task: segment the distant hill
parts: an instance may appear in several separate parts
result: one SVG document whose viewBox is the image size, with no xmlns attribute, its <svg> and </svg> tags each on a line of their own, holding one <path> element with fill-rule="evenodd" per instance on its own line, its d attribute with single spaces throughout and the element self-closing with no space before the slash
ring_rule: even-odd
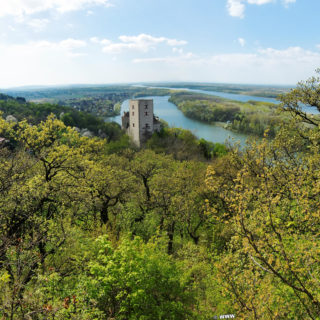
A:
<svg viewBox="0 0 320 320">
<path fill-rule="evenodd" d="M 0 100 L 4 100 L 5 101 L 9 100 L 13 100 L 17 101 L 21 103 L 26 103 L 26 99 L 22 97 L 14 97 L 4 94 L 0 93 Z"/>
</svg>

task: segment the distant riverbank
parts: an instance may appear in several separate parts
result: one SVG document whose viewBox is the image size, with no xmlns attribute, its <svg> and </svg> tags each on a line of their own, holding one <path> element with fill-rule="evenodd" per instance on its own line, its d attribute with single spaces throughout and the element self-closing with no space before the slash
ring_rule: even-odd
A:
<svg viewBox="0 0 320 320">
<path fill-rule="evenodd" d="M 278 106 L 269 102 L 253 101 L 243 102 L 221 98 L 211 95 L 205 95 L 194 92 L 186 91 L 177 91 L 172 93 L 169 101 L 173 103 L 189 118 L 199 120 L 209 124 L 216 124 L 218 122 L 222 122 L 228 124 L 223 127 L 229 129 L 235 132 L 262 137 L 266 129 L 269 129 L 269 133 L 271 137 L 274 136 L 277 129 L 281 124 L 284 119 L 286 119 L 286 115 L 277 113 Z"/>
<path fill-rule="evenodd" d="M 154 111 L 155 115 L 159 117 L 168 123 L 172 127 L 178 127 L 189 130 L 193 133 L 199 138 L 203 138 L 214 143 L 224 143 L 227 141 L 234 142 L 238 142 L 242 145 L 245 145 L 247 137 L 247 135 L 233 132 L 224 128 L 224 124 L 220 123 L 216 124 L 207 124 L 201 121 L 191 119 L 185 116 L 182 111 L 177 108 L 173 103 L 169 102 L 170 96 L 151 96 L 143 98 L 147 99 L 154 99 Z M 123 102 L 121 106 L 121 114 L 129 109 L 129 99 Z M 107 121 L 114 121 L 121 124 L 121 116 L 117 116 L 115 117 L 107 118 Z"/>
<path fill-rule="evenodd" d="M 206 89 L 208 90 L 194 89 L 186 87 L 162 86 L 148 86 L 140 85 L 136 87 L 141 87 L 157 89 L 165 89 L 179 91 L 186 91 L 208 95 L 220 97 L 225 99 L 234 100 L 242 102 L 254 101 L 267 102 L 277 104 L 281 103 L 274 97 L 266 97 L 262 92 L 260 97 L 257 93 L 257 95 L 242 94 L 238 94 L 229 92 L 212 90 Z"/>
</svg>

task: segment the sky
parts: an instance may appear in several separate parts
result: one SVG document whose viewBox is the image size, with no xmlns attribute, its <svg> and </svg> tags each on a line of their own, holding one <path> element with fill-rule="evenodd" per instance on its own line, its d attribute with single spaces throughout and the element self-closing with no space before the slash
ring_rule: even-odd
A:
<svg viewBox="0 0 320 320">
<path fill-rule="evenodd" d="M 315 74 L 315 69 L 320 67 L 320 0 L 0 0 L 0 88 L 34 85 L 97 84 L 174 81 L 292 85 Z"/>
</svg>

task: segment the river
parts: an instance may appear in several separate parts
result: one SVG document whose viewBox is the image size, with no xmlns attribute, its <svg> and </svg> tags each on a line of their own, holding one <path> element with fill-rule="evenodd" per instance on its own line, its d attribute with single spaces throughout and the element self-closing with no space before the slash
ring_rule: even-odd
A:
<svg viewBox="0 0 320 320">
<path fill-rule="evenodd" d="M 168 123 L 172 127 L 177 127 L 190 130 L 192 132 L 199 138 L 203 138 L 214 143 L 225 143 L 226 141 L 235 142 L 240 142 L 241 145 L 244 146 L 248 137 L 247 135 L 233 132 L 218 125 L 210 125 L 200 121 L 188 118 L 172 103 L 167 100 L 171 97 L 169 96 L 152 96 L 148 97 L 143 97 L 143 99 L 153 99 L 154 103 L 154 114 Z M 256 101 L 270 102 L 271 103 L 279 104 L 278 100 L 271 98 L 260 97 L 236 94 L 212 91 L 208 91 L 184 88 L 167 88 L 165 89 L 179 90 L 183 90 L 217 96 L 227 99 L 235 100 L 243 102 L 246 102 L 251 100 Z M 121 115 L 119 116 L 107 118 L 107 121 L 115 121 L 121 125 L 121 116 L 123 112 L 129 110 L 129 99 L 123 102 L 121 108 Z M 319 111 L 315 108 L 302 106 L 302 110 L 313 114 L 319 114 Z M 161 88 L 159 87 L 151 87 L 154 88 Z"/>
<path fill-rule="evenodd" d="M 273 98 L 261 97 L 246 95 L 230 93 L 221 92 L 215 91 L 211 91 L 196 89 L 183 88 L 165 87 L 151 87 L 147 86 L 150 88 L 166 89 L 173 90 L 180 90 L 204 94 L 209 95 L 217 96 L 222 98 L 239 101 L 242 102 L 255 101 L 270 102 L 268 103 L 280 104 L 279 100 Z"/>
<path fill-rule="evenodd" d="M 148 97 L 143 97 L 143 99 L 153 99 L 154 103 L 154 114 L 160 118 L 168 122 L 169 126 L 173 127 L 177 127 L 190 130 L 192 132 L 199 138 L 203 138 L 212 142 L 225 143 L 227 139 L 234 142 L 238 141 L 242 145 L 246 143 L 247 136 L 243 134 L 240 134 L 227 130 L 220 126 L 216 125 L 210 125 L 200 121 L 195 120 L 188 118 L 172 103 L 168 101 L 169 96 L 152 96 Z M 121 109 L 121 115 L 122 115 L 124 111 L 129 111 L 129 100 L 125 100 L 122 104 Z M 115 117 L 108 118 L 108 121 L 115 121 L 121 125 L 121 116 L 117 116 Z"/>
<path fill-rule="evenodd" d="M 261 97 L 255 96 L 246 95 L 230 93 L 221 92 L 215 91 L 211 91 L 195 89 L 183 88 L 166 87 L 146 86 L 142 85 L 138 85 L 136 86 L 145 87 L 163 89 L 176 90 L 180 90 L 210 95 L 216 96 L 227 99 L 243 102 L 254 101 L 258 101 L 271 103 L 276 104 L 280 104 L 280 101 L 274 98 Z M 320 114 L 320 113 L 316 107 L 312 107 L 302 104 L 300 104 L 302 111 L 307 113 L 314 114 Z"/>
</svg>

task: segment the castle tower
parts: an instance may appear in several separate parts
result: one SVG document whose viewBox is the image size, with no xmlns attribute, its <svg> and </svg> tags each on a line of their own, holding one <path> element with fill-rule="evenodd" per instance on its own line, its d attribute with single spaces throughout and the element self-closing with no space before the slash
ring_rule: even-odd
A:
<svg viewBox="0 0 320 320">
<path fill-rule="evenodd" d="M 153 110 L 153 100 L 139 99 L 129 100 L 129 112 L 124 113 L 122 120 L 122 128 L 126 130 L 128 135 L 130 135 L 135 144 L 140 147 L 142 143 L 146 141 L 153 133 L 155 131 L 160 131 L 160 123 L 158 119 L 154 117 Z"/>
</svg>

